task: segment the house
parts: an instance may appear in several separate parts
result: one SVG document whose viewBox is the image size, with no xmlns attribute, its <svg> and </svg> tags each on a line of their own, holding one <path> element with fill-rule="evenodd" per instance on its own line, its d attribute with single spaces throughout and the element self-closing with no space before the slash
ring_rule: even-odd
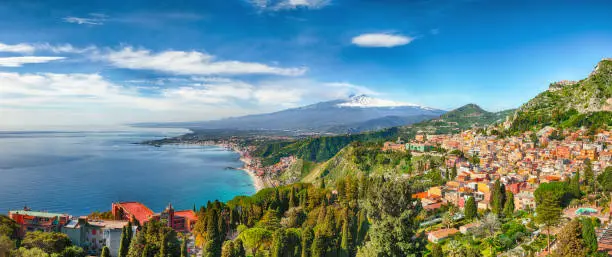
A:
<svg viewBox="0 0 612 257">
<path fill-rule="evenodd" d="M 480 223 L 476 222 L 472 222 L 474 223 L 471 223 L 464 225 L 459 228 L 459 230 L 462 234 L 466 234 L 471 233 L 480 226 Z"/>
<path fill-rule="evenodd" d="M 9 211 L 9 217 L 16 222 L 20 226 L 17 232 L 17 236 L 21 238 L 24 237 L 27 232 L 39 231 L 46 232 L 60 232 L 62 227 L 70 220 L 70 216 L 66 214 L 52 213 L 45 212 L 31 211 L 29 208 L 25 207 L 24 210 Z"/>
<path fill-rule="evenodd" d="M 167 226 L 172 228 L 177 231 L 188 232 L 192 230 L 195 225 L 197 221 L 197 216 L 193 210 L 189 210 L 175 211 L 170 203 L 168 206 L 160 215 L 161 220 L 167 221 Z"/>
<path fill-rule="evenodd" d="M 430 232 L 428 235 L 428 239 L 430 242 L 437 243 L 460 232 L 460 231 L 454 228 L 443 228 L 445 229 L 441 229 L 434 231 Z"/>
<path fill-rule="evenodd" d="M 517 194 L 514 195 L 514 201 L 515 209 L 520 210 L 534 210 L 536 206 L 534 194 L 533 190 L 523 190 Z"/>
<path fill-rule="evenodd" d="M 73 244 L 82 247 L 88 254 L 95 255 L 99 255 L 104 246 L 108 247 L 110 251 L 110 255 L 113 257 L 119 256 L 118 255 L 123 227 L 129 224 L 128 221 L 122 220 L 89 220 L 85 215 L 76 219 L 71 219 L 62 229 L 62 233 L 67 234 Z M 134 233 L 137 228 L 133 228 Z"/>
</svg>

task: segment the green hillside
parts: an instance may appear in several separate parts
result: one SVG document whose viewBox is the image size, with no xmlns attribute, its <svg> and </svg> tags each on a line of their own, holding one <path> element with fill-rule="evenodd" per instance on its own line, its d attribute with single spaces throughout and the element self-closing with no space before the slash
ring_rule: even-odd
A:
<svg viewBox="0 0 612 257">
<path fill-rule="evenodd" d="M 565 81 L 552 83 L 547 91 L 541 93 L 519 108 L 515 114 L 509 127 L 510 132 L 518 133 L 528 130 L 536 130 L 547 126 L 551 126 L 565 128 L 576 128 L 584 126 L 594 129 L 607 125 L 612 125 L 612 59 L 604 59 L 598 63 L 593 72 L 585 79 L 578 81 Z"/>
</svg>

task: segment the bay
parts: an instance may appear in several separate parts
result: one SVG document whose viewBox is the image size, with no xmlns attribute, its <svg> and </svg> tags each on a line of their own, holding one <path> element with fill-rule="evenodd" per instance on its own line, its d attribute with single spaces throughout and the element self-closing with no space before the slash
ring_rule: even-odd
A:
<svg viewBox="0 0 612 257">
<path fill-rule="evenodd" d="M 148 130 L 58 132 L 54 131 L 38 132 L 0 132 L 0 213 L 6 213 L 11 209 L 21 209 L 26 205 L 34 210 L 65 213 L 73 215 L 85 215 L 95 211 L 110 210 L 112 202 L 127 201 L 138 201 L 144 203 L 155 212 L 159 212 L 170 203 L 177 209 L 190 209 L 216 199 L 227 201 L 238 195 L 249 195 L 255 192 L 252 180 L 243 170 L 229 169 L 243 166 L 237 153 L 216 146 L 170 145 L 159 147 L 135 144 L 142 141 L 180 135 L 186 131 Z"/>
</svg>

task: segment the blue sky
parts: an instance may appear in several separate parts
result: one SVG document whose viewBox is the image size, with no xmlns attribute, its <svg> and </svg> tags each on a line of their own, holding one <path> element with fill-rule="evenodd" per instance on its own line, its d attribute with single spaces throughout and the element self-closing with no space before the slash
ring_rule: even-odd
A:
<svg viewBox="0 0 612 257">
<path fill-rule="evenodd" d="M 59 0 L 55 1 L 4 0 L 0 4 L 0 111 L 4 128 L 23 128 L 82 124 L 112 124 L 147 121 L 178 121 L 215 119 L 230 116 L 266 112 L 364 93 L 395 101 L 414 103 L 448 110 L 469 103 L 476 103 L 489 110 L 513 109 L 545 89 L 551 81 L 584 78 L 601 58 L 612 57 L 612 1 L 598 1 L 376 0 L 310 0 L 104 1 Z"/>
</svg>

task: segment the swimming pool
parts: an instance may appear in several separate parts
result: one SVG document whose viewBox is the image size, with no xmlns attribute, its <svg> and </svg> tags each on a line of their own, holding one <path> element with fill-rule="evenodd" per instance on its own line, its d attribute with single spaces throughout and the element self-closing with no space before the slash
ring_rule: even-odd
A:
<svg viewBox="0 0 612 257">
<path fill-rule="evenodd" d="M 594 214 L 598 212 L 596 209 L 590 208 L 580 208 L 575 211 L 576 216 L 577 215 L 587 215 Z"/>
</svg>

